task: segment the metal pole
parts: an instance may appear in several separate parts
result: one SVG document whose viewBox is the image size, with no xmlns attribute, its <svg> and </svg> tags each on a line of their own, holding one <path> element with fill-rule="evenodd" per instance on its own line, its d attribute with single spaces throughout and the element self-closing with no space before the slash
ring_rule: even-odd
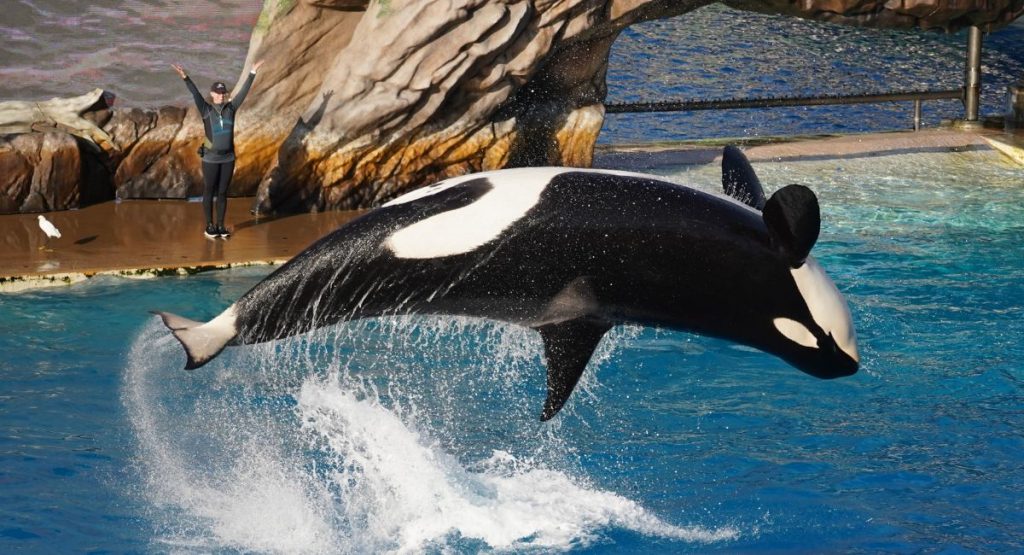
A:
<svg viewBox="0 0 1024 555">
<path fill-rule="evenodd" d="M 968 35 L 967 56 L 965 72 L 965 88 L 964 92 L 965 122 L 978 122 L 979 114 L 979 103 L 981 87 L 981 60 L 982 32 L 978 26 L 970 26 Z"/>
<path fill-rule="evenodd" d="M 914 131 L 919 131 L 921 126 L 922 107 L 922 103 L 921 99 L 914 99 L 914 112 L 913 125 Z"/>
<path fill-rule="evenodd" d="M 1017 129 L 1024 129 L 1024 81 L 1009 86 L 1007 92 L 1007 111 L 1005 115 L 1005 130 L 1010 131 Z"/>
</svg>

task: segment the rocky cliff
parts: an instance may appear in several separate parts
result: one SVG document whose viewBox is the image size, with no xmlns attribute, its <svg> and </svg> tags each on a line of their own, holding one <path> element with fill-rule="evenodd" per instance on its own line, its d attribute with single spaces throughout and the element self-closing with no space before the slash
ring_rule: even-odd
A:
<svg viewBox="0 0 1024 555">
<path fill-rule="evenodd" d="M 255 208 L 264 213 L 374 206 L 405 191 L 448 176 L 501 167 L 536 165 L 589 166 L 604 114 L 608 52 L 621 30 L 636 22 L 679 15 L 708 4 L 711 0 L 372 0 L 267 0 L 251 37 L 245 72 L 254 60 L 266 59 L 240 117 L 236 146 L 239 160 L 231 194 L 258 196 Z M 200 193 L 199 163 L 195 154 L 203 129 L 193 108 L 114 109 L 109 95 L 94 98 L 56 99 L 42 117 L 35 107 L 0 104 L 0 160 L 0 212 L 53 210 L 111 198 L 183 197 Z M 1024 0 L 728 0 L 731 7 L 856 25 L 954 30 L 972 24 L 991 30 L 1024 14 Z"/>
</svg>

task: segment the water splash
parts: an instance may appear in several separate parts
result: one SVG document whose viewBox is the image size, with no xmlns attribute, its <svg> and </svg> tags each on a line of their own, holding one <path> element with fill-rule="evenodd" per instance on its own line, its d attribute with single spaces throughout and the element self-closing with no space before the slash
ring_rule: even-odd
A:
<svg viewBox="0 0 1024 555">
<path fill-rule="evenodd" d="M 280 434 L 285 428 L 267 420 L 268 411 L 245 407 L 253 400 L 232 394 L 231 373 L 218 378 L 216 384 L 191 379 L 194 375 L 182 374 L 177 356 L 181 347 L 154 322 L 147 326 L 133 344 L 124 381 L 123 400 L 135 432 L 138 454 L 137 464 L 144 490 L 140 492 L 150 503 L 160 542 L 179 548 L 230 548 L 268 552 L 328 552 L 336 536 L 325 514 L 329 514 L 317 482 L 307 479 L 302 462 Z"/>
<path fill-rule="evenodd" d="M 697 527 L 679 527 L 667 524 L 627 498 L 593 488 L 567 474 L 502 451 L 493 451 L 488 458 L 466 465 L 436 446 L 427 436 L 408 426 L 374 400 L 361 400 L 331 383 L 305 384 L 298 398 L 306 432 L 321 439 L 334 467 L 330 481 L 339 487 L 344 511 L 351 522 L 365 523 L 358 541 L 372 544 L 354 546 L 360 550 L 393 549 L 400 552 L 416 551 L 450 538 L 470 538 L 484 542 L 489 548 L 518 551 L 527 548 L 564 549 L 593 542 L 608 527 L 624 528 L 644 534 L 682 540 L 707 542 L 734 538 L 738 532 L 732 528 L 709 530 Z"/>
<path fill-rule="evenodd" d="M 630 499 L 594 486 L 580 467 L 573 447 L 557 433 L 560 427 L 540 424 L 536 418 L 543 386 L 539 342 L 533 331 L 467 319 L 407 317 L 356 322 L 286 341 L 230 350 L 201 372 L 181 373 L 180 349 L 155 320 L 134 341 L 124 380 L 123 399 L 138 442 L 138 470 L 160 543 L 174 550 L 217 549 L 288 553 L 411 552 L 425 550 L 563 550 L 589 545 L 616 529 L 683 542 L 713 542 L 736 538 L 740 532 L 732 526 L 714 529 L 669 524 Z M 599 351 L 598 362 L 614 358 L 616 342 L 638 332 L 628 328 L 612 334 Z M 594 397 L 601 387 L 592 376 L 582 386 Z"/>
</svg>

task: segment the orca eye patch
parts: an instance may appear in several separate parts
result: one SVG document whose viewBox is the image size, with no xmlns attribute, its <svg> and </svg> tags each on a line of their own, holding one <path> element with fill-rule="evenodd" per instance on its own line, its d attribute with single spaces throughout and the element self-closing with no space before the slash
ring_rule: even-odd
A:
<svg viewBox="0 0 1024 555">
<path fill-rule="evenodd" d="M 790 340 L 802 346 L 812 348 L 819 348 L 818 341 L 812 332 L 801 323 L 791 319 L 781 317 L 773 319 L 773 324 L 780 333 Z"/>
</svg>

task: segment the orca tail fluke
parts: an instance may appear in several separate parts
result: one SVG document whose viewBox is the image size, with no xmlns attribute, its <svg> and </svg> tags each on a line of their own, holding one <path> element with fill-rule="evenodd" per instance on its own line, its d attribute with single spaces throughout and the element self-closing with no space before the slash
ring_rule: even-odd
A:
<svg viewBox="0 0 1024 555">
<path fill-rule="evenodd" d="M 160 316 L 165 326 L 172 331 L 187 329 L 200 326 L 202 323 L 179 316 L 168 312 L 156 311 L 149 311 L 153 314 Z"/>
<path fill-rule="evenodd" d="M 183 346 L 187 357 L 185 369 L 192 370 L 201 367 L 214 358 L 234 339 L 237 334 L 234 324 L 235 318 L 233 306 L 223 313 L 207 323 L 197 322 L 168 312 L 150 311 L 161 317 L 162 321 Z"/>
</svg>

